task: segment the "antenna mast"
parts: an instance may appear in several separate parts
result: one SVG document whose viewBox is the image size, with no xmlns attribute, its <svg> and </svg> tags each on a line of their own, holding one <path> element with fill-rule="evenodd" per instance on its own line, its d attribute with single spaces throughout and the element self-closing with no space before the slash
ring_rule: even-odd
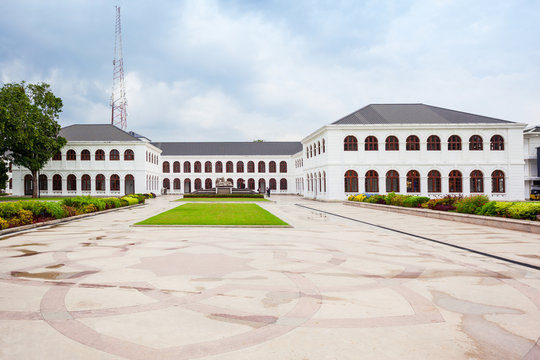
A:
<svg viewBox="0 0 540 360">
<path fill-rule="evenodd" d="M 113 83 L 111 99 L 111 124 L 121 128 L 123 130 L 125 130 L 127 126 L 127 111 L 126 113 L 127 101 L 125 95 L 124 73 L 123 64 L 122 44 L 121 33 L 120 11 L 120 7 L 116 6 L 115 45 L 113 67 Z"/>
</svg>

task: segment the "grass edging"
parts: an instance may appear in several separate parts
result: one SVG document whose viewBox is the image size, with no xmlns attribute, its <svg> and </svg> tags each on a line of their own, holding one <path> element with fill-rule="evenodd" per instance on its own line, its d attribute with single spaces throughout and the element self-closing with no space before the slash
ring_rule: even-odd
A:
<svg viewBox="0 0 540 360">
<path fill-rule="evenodd" d="M 536 233 L 540 233 L 540 222 L 536 222 L 528 220 L 523 220 L 498 217 L 440 211 L 418 208 L 412 208 L 388 205 L 359 202 L 345 201 L 341 203 L 350 206 L 361 207 L 373 209 L 413 215 L 439 219 L 473 224 L 525 232 Z"/>
<path fill-rule="evenodd" d="M 53 225 L 76 220 L 84 218 L 98 215 L 111 212 L 145 205 L 143 202 L 138 204 L 130 205 L 117 208 L 114 208 L 100 211 L 67 217 L 59 219 L 51 220 L 43 222 L 36 223 L 0 230 L 0 237 L 4 235 L 11 234 L 28 230 L 45 226 Z"/>
</svg>

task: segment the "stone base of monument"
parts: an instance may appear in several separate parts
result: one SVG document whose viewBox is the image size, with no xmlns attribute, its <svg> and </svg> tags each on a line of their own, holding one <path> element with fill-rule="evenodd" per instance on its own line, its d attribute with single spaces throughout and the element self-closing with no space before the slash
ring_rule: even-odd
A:
<svg viewBox="0 0 540 360">
<path fill-rule="evenodd" d="M 233 187 L 231 186 L 218 186 L 214 189 L 216 189 L 216 194 L 219 195 L 228 194 L 232 194 L 232 191 Z"/>
</svg>

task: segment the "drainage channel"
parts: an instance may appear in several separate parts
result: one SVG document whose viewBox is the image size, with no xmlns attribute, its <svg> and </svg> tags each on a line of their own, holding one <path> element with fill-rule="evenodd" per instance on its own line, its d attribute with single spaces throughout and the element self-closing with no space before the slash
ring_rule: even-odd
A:
<svg viewBox="0 0 540 360">
<path fill-rule="evenodd" d="M 434 239 L 411 233 L 372 223 L 356 219 L 341 215 L 310 207 L 299 204 L 294 204 L 297 206 L 314 211 L 320 212 L 326 214 L 356 222 L 386 230 L 416 238 L 444 245 L 491 258 L 499 260 L 521 266 L 537 270 L 540 270 L 540 266 L 522 262 L 515 260 L 484 252 L 453 244 Z"/>
</svg>

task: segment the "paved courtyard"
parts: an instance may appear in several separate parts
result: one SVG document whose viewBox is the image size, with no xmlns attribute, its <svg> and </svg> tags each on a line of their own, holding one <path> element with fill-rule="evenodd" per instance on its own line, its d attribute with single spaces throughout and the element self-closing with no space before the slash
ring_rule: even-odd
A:
<svg viewBox="0 0 540 360">
<path fill-rule="evenodd" d="M 178 205 L 171 195 L 148 201 L 146 205 L 0 238 L 0 359 L 10 359 L 360 359 L 540 359 L 540 271 L 298 206 L 305 206 L 540 266 L 540 235 L 498 229 L 305 200 L 293 196 L 271 197 L 276 202 L 259 204 L 290 224 L 294 228 L 160 228 L 132 227 L 135 222 Z"/>
</svg>

